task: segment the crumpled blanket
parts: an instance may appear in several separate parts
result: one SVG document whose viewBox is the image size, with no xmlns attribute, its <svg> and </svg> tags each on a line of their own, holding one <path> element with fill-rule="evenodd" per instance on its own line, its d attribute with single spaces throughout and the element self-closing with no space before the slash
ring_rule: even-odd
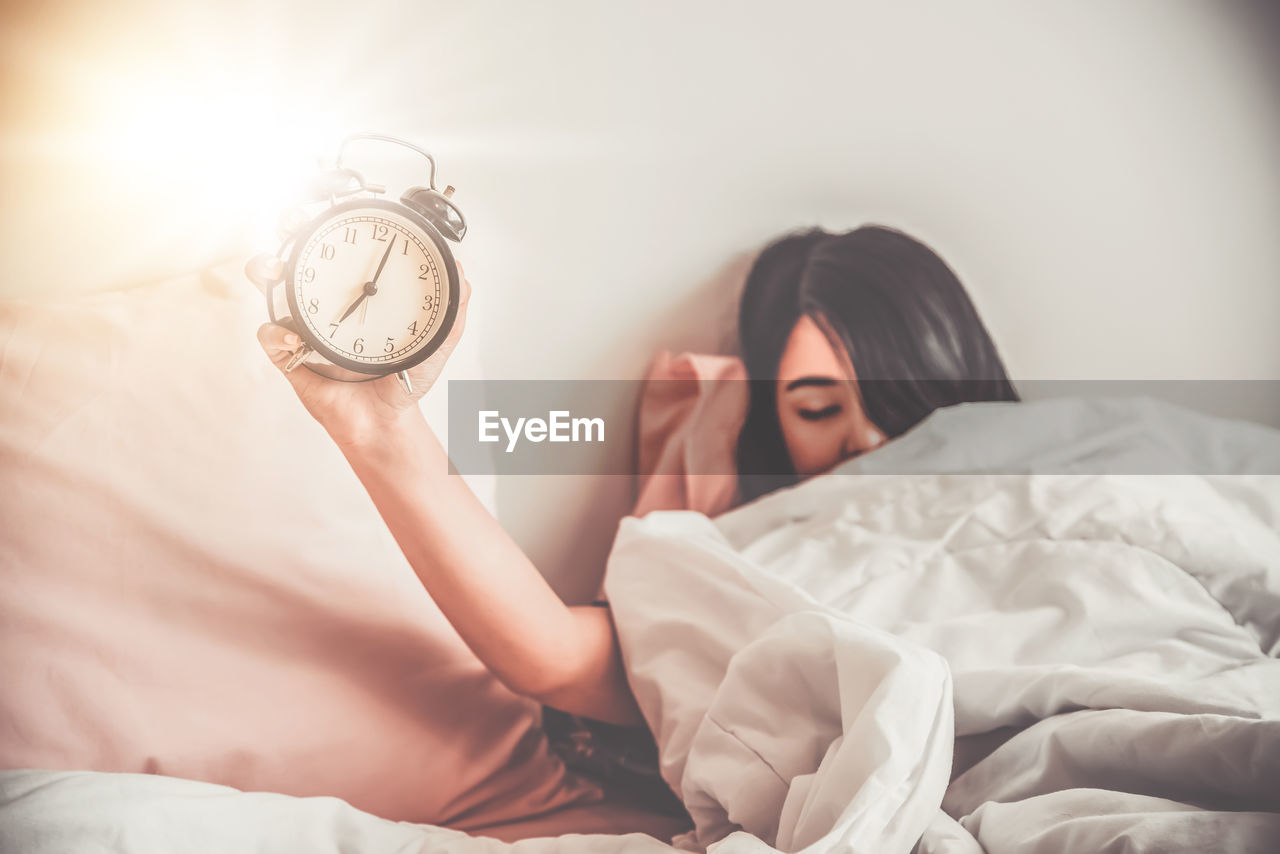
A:
<svg viewBox="0 0 1280 854">
<path fill-rule="evenodd" d="M 632 686 L 659 744 L 663 776 L 686 804 L 697 826 L 674 846 L 730 854 L 775 851 L 1272 851 L 1280 829 L 1280 477 L 1247 473 L 1280 471 L 1280 433 L 1216 420 L 1150 402 L 1053 401 L 1042 404 L 976 404 L 940 411 L 906 436 L 833 472 L 711 520 L 693 512 L 661 512 L 623 522 L 605 580 Z M 153 777 L 30 771 L 0 774 L 0 849 L 28 851 L 499 851 L 506 845 L 431 827 L 384 822 L 331 799 L 289 798 Z M 565 836 L 515 843 L 522 852 L 670 851 L 657 839 L 633 836 Z M 1053 425 L 1052 442 L 1031 441 L 1037 417 Z M 1181 470 L 1195 474 L 1107 474 L 1106 469 Z M 1180 440 L 1152 445 L 1138 425 Z"/>
</svg>

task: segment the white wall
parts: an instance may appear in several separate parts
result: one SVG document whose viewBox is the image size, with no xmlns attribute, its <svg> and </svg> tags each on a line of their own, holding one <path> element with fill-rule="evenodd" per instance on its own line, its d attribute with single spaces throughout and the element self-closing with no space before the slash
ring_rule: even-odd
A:
<svg viewBox="0 0 1280 854">
<path fill-rule="evenodd" d="M 782 231 L 812 223 L 840 229 L 874 221 L 902 228 L 931 244 L 966 282 L 1016 378 L 1280 379 L 1280 83 L 1274 13 L 1259 3 L 970 0 L 966 3 L 774 2 L 290 3 L 119 12 L 143 35 L 112 35 L 143 68 L 195 61 L 163 36 L 166 27 L 219 45 L 218 61 L 247 73 L 270 68 L 283 105 L 319 102 L 336 126 L 384 130 L 413 137 L 434 149 L 472 224 L 461 255 L 475 288 L 467 359 L 489 378 L 637 377 L 655 347 L 718 348 L 732 335 L 727 321 L 749 253 Z M 631 487 L 625 478 L 499 478 L 498 514 L 563 592 L 575 599 L 588 594 Z M 145 182 L 126 196 L 62 206 L 57 215 L 79 217 L 155 202 Z M 148 252 L 135 277 L 195 263 L 187 243 L 172 239 Z M 44 263 L 6 250 L 6 293 Z M 66 286 L 47 280 L 47 288 L 107 286 L 127 279 L 127 266 Z M 3 221 L 21 232 L 21 222 L 42 222 L 7 200 Z M 1256 414 L 1280 425 L 1280 401 L 1259 401 Z M 28 42 L 64 31 L 37 20 Z M 634 402 L 617 399 L 610 407 L 625 415 Z"/>
</svg>

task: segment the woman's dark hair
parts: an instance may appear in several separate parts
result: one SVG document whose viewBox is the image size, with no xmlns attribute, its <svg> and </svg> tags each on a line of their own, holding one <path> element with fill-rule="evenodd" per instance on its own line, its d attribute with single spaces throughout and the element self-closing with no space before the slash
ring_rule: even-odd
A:
<svg viewBox="0 0 1280 854">
<path fill-rule="evenodd" d="M 748 274 L 739 309 L 739 349 L 750 381 L 750 403 L 737 445 L 740 498 L 745 502 L 798 480 L 787 450 L 777 415 L 777 370 L 791 332 L 801 317 L 810 316 L 836 347 L 843 346 L 853 365 L 864 410 L 871 421 L 889 438 L 900 436 L 936 409 L 964 402 L 1018 400 L 995 346 L 957 276 L 929 247 L 900 232 L 880 226 L 868 226 L 837 235 L 817 229 L 785 236 L 764 249 Z"/>
</svg>

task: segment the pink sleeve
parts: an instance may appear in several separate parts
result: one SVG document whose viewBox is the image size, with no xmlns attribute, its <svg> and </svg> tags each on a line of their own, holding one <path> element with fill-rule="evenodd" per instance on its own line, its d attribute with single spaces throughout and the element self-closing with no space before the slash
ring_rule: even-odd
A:
<svg viewBox="0 0 1280 854">
<path fill-rule="evenodd" d="M 675 356 L 664 350 L 657 355 L 649 371 L 640 405 L 638 435 L 639 494 L 632 515 L 641 516 L 653 510 L 684 509 L 715 515 L 732 507 L 736 497 L 735 448 L 747 402 L 746 375 L 740 360 L 735 357 L 687 353 Z"/>
</svg>

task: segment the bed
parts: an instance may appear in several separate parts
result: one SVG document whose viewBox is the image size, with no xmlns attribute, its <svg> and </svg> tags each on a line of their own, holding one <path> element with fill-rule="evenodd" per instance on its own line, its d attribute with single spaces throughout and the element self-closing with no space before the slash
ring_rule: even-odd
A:
<svg viewBox="0 0 1280 854">
<path fill-rule="evenodd" d="M 0 851 L 309 851 L 806 852 L 1272 851 L 1280 828 L 1280 432 L 1143 399 L 969 405 L 939 411 L 906 436 L 831 473 L 721 515 L 667 509 L 623 521 L 604 576 L 632 686 L 660 750 L 662 775 L 693 817 L 693 829 L 667 837 L 565 770 L 548 750 L 535 707 L 505 692 L 477 664 L 421 590 L 355 481 L 251 341 L 260 306 L 226 268 L 136 291 L 58 305 L 7 305 L 2 314 L 0 450 L 7 481 L 0 563 L 0 655 L 7 678 L 0 716 Z"/>
</svg>

